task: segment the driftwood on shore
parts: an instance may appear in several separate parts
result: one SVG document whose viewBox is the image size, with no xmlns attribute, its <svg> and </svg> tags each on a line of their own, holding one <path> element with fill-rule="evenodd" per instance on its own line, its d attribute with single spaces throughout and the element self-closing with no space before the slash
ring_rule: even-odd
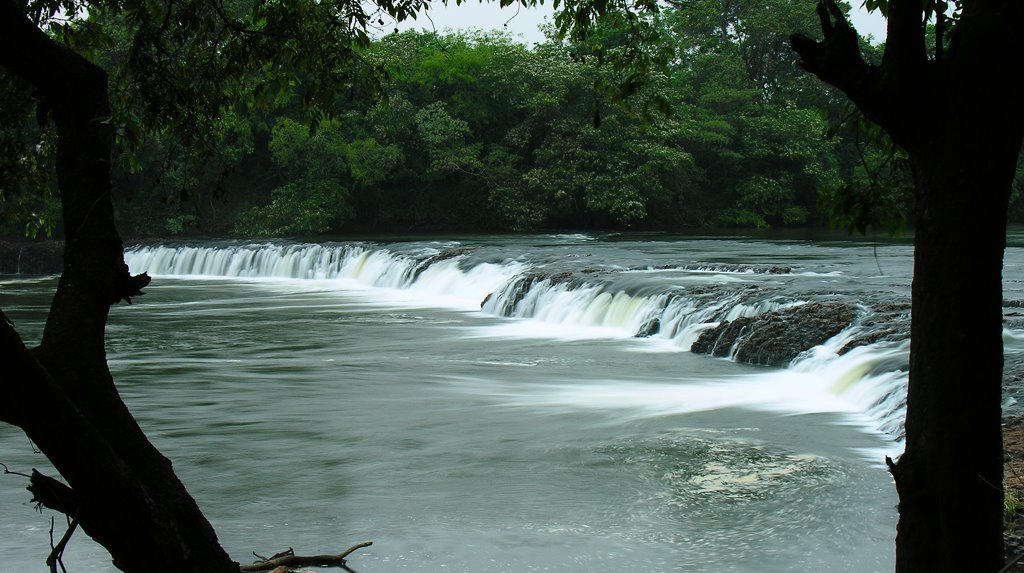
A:
<svg viewBox="0 0 1024 573">
<path fill-rule="evenodd" d="M 264 558 L 254 553 L 260 560 L 248 565 L 241 565 L 239 570 L 244 573 L 285 573 L 294 567 L 311 566 L 327 567 L 325 566 L 346 567 L 346 557 L 358 549 L 371 546 L 372 542 L 368 541 L 357 544 L 338 554 L 307 556 L 295 555 L 292 548 L 274 555 L 269 558 Z"/>
</svg>

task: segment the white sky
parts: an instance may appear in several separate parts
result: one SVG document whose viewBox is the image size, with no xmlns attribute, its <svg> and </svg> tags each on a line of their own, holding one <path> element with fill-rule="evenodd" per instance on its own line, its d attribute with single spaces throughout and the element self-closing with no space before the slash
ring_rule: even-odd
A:
<svg viewBox="0 0 1024 573">
<path fill-rule="evenodd" d="M 542 42 L 544 38 L 538 27 L 547 18 L 550 22 L 553 11 L 550 3 L 537 8 L 519 8 L 517 12 L 514 6 L 501 9 L 497 3 L 469 0 L 456 7 L 452 1 L 450 6 L 437 5 L 429 11 L 429 19 L 422 15 L 416 20 L 409 20 L 399 25 L 399 29 L 414 29 L 435 30 L 440 33 L 450 30 L 506 30 L 527 44 Z M 864 36 L 872 35 L 876 41 L 885 37 L 885 20 L 877 11 L 870 15 L 861 7 L 853 9 L 852 18 L 854 27 Z"/>
</svg>

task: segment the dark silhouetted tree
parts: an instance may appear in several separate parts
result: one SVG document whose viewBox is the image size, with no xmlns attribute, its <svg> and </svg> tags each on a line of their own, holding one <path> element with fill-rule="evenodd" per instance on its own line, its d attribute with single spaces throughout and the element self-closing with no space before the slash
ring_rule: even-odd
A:
<svg viewBox="0 0 1024 573">
<path fill-rule="evenodd" d="M 887 17 L 887 39 L 880 65 L 869 64 L 861 55 L 859 38 L 834 0 L 822 0 L 817 7 L 824 39 L 819 42 L 798 34 L 790 39 L 804 69 L 842 90 L 868 119 L 880 126 L 908 155 L 915 186 L 915 264 L 912 291 L 911 360 L 906 426 L 906 450 L 896 463 L 889 462 L 900 498 L 896 564 L 897 572 L 997 572 L 1003 563 L 1002 506 L 1003 457 L 1001 432 L 1002 320 L 1001 277 L 1008 203 L 1024 130 L 1024 108 L 1021 104 L 1024 51 L 1018 27 L 1024 18 L 1024 2 L 1017 0 L 978 0 L 951 2 L 937 0 L 868 0 L 868 7 L 880 9 Z"/>
</svg>

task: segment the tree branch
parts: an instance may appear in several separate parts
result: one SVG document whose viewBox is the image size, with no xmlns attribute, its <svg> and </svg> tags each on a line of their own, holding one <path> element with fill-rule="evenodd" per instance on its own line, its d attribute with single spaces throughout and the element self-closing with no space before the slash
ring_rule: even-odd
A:
<svg viewBox="0 0 1024 573">
<path fill-rule="evenodd" d="M 78 498 L 72 488 L 53 478 L 45 475 L 33 469 L 28 490 L 33 496 L 31 501 L 69 516 L 76 516 L 79 510 Z"/>
<path fill-rule="evenodd" d="M 78 516 L 77 521 L 87 534 L 109 550 L 120 568 L 127 570 L 167 570 L 151 567 L 153 562 L 174 563 L 183 561 L 182 548 L 188 546 L 179 530 L 174 527 L 172 511 L 156 502 L 151 492 L 111 446 L 54 381 L 49 372 L 25 346 L 11 325 L 0 320 L 0 353 L 4 375 L 0 379 L 0 420 L 21 427 L 32 441 L 41 448 L 71 487 L 33 471 L 31 490 L 35 499 L 46 506 L 71 516 Z M 138 543 L 140 539 L 161 541 L 150 545 Z M 197 572 L 201 569 L 181 567 L 180 571 Z M 204 571 L 218 571 L 207 567 Z"/>
<path fill-rule="evenodd" d="M 275 555 L 271 559 L 249 565 L 243 565 L 238 569 L 244 573 L 255 573 L 271 571 L 279 567 L 322 566 L 328 566 L 345 567 L 347 556 L 357 550 L 372 545 L 372 542 L 363 542 L 353 546 L 339 554 L 335 555 L 296 556 L 290 549 L 282 554 Z"/>
<path fill-rule="evenodd" d="M 921 70 L 927 61 L 927 49 L 925 41 L 925 24 L 924 11 L 926 2 L 919 0 L 890 0 L 887 17 L 887 29 L 886 44 L 882 65 L 888 73 L 899 76 L 897 79 L 912 82 L 917 80 Z"/>
<path fill-rule="evenodd" d="M 888 76 L 882 69 L 865 61 L 860 50 L 860 37 L 850 24 L 835 0 L 818 0 L 817 11 L 823 35 L 823 41 L 818 41 L 799 33 L 790 36 L 791 46 L 800 58 L 798 65 L 825 82 L 842 90 L 866 117 L 886 130 L 897 143 L 904 144 L 913 134 L 913 128 L 907 115 L 900 112 L 900 94 L 892 89 Z"/>
<path fill-rule="evenodd" d="M 57 573 L 57 565 L 59 564 L 63 572 L 67 573 L 62 560 L 64 551 L 73 534 L 76 530 L 78 525 L 77 516 L 70 519 L 68 528 L 58 543 L 52 546 L 51 552 L 46 559 L 46 563 L 51 573 Z M 53 522 L 51 518 L 51 545 L 52 543 L 52 532 Z"/>
<path fill-rule="evenodd" d="M 853 98 L 853 94 L 863 90 L 862 86 L 868 79 L 877 74 L 877 69 L 865 62 L 860 52 L 858 35 L 849 24 L 834 0 L 820 0 L 817 5 L 817 11 L 824 39 L 820 42 L 799 33 L 790 36 L 791 46 L 800 57 L 799 65 L 822 80 L 841 89 Z"/>
</svg>

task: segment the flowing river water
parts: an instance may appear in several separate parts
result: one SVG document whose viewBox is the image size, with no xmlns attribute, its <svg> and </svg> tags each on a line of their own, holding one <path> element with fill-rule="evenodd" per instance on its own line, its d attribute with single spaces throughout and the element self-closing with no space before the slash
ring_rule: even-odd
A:
<svg viewBox="0 0 1024 573">
<path fill-rule="evenodd" d="M 375 541 L 349 558 L 355 571 L 871 572 L 892 570 L 897 499 L 883 457 L 899 453 L 908 349 L 905 332 L 913 249 L 902 242 L 813 241 L 794 238 L 571 234 L 461 237 L 456 240 L 376 240 L 332 243 L 219 243 L 135 246 L 125 256 L 133 272 L 148 271 L 156 279 L 135 305 L 114 308 L 108 328 L 109 362 L 124 398 L 156 445 L 168 455 L 236 560 L 293 547 L 301 554 L 336 552 L 361 540 Z M 854 307 L 857 317 L 838 334 L 779 368 L 690 352 L 693 342 L 718 323 L 823 302 Z M 49 515 L 35 512 L 18 476 L 0 475 L 0 571 L 42 571 L 49 548 Z M 7 276 L 0 280 L 0 304 L 30 343 L 39 337 L 55 277 Z M 1012 233 L 1005 264 L 1007 370 L 1015 370 L 1024 351 L 1024 336 L 1014 310 L 1024 298 L 1024 236 Z M 48 465 L 17 429 L 0 425 L 0 461 L 18 472 Z M 114 570 L 103 551 L 79 533 L 64 559 L 74 572 Z"/>
</svg>

